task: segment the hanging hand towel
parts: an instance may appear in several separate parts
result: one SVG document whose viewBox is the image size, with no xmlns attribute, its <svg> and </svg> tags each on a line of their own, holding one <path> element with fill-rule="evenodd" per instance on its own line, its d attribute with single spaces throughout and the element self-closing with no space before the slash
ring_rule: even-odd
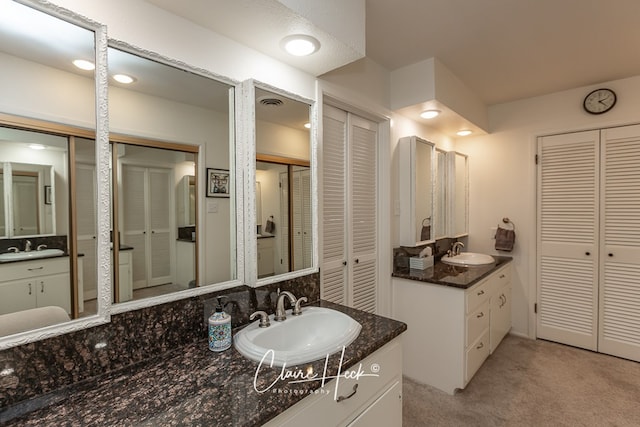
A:
<svg viewBox="0 0 640 427">
<path fill-rule="evenodd" d="M 495 238 L 495 249 L 499 251 L 505 251 L 509 252 L 512 251 L 514 244 L 516 235 L 515 234 L 515 230 L 511 229 L 506 229 L 498 226 L 496 231 Z"/>
<path fill-rule="evenodd" d="M 263 230 L 267 233 L 272 234 L 275 232 L 275 224 L 273 221 L 273 216 L 270 216 L 267 220 L 265 226 L 265 230 Z"/>
</svg>

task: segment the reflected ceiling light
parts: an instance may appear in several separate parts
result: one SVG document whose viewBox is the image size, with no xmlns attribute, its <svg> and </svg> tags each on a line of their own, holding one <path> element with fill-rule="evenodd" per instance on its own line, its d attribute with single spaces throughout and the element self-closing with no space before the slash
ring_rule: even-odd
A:
<svg viewBox="0 0 640 427">
<path fill-rule="evenodd" d="M 432 109 L 430 110 L 426 110 L 421 113 L 420 116 L 425 119 L 431 119 L 437 117 L 441 112 L 440 110 Z"/>
<path fill-rule="evenodd" d="M 458 136 L 467 136 L 473 133 L 471 132 L 473 131 L 466 129 L 456 132 Z"/>
<path fill-rule="evenodd" d="M 36 150 L 44 150 L 45 148 L 45 146 L 41 144 L 31 144 L 30 143 L 29 148 Z"/>
<path fill-rule="evenodd" d="M 306 35 L 297 34 L 288 36 L 282 39 L 281 46 L 285 51 L 294 56 L 308 56 L 320 49 L 320 42 L 314 37 Z"/>
<path fill-rule="evenodd" d="M 304 124 L 304 126 L 306 129 L 310 129 L 311 128 L 311 124 L 308 122 Z"/>
<path fill-rule="evenodd" d="M 135 78 L 125 74 L 114 74 L 113 79 L 120 83 L 125 84 L 130 84 L 134 82 Z"/>
<path fill-rule="evenodd" d="M 95 64 L 89 61 L 80 59 L 77 59 L 73 61 L 74 66 L 78 68 L 83 70 L 90 71 L 95 69 Z"/>
</svg>

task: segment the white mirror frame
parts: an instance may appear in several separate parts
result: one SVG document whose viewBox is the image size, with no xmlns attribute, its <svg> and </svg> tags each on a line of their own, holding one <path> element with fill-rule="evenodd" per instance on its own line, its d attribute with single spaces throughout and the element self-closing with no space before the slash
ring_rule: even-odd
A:
<svg viewBox="0 0 640 427">
<path fill-rule="evenodd" d="M 244 202 L 245 221 L 244 232 L 244 275 L 246 284 L 254 288 L 319 272 L 318 261 L 318 179 L 317 162 L 318 109 L 315 101 L 252 79 L 242 82 L 242 108 L 243 126 L 242 139 L 244 147 L 245 157 L 243 167 L 245 174 L 244 180 L 246 196 Z M 258 280 L 257 261 L 257 232 L 255 183 L 256 179 L 256 158 L 255 87 L 310 105 L 310 157 L 312 182 L 311 183 L 312 225 L 313 240 L 312 251 L 312 267 L 272 276 Z"/>
<path fill-rule="evenodd" d="M 97 180 L 98 184 L 97 193 L 97 225 L 98 229 L 97 240 L 98 247 L 97 252 L 98 259 L 108 261 L 98 263 L 97 281 L 98 291 L 98 311 L 96 315 L 76 319 L 63 323 L 20 333 L 0 338 L 0 350 L 29 343 L 107 323 L 110 321 L 111 292 L 111 274 L 108 260 L 110 256 L 110 205 L 109 176 L 109 137 L 107 91 L 107 34 L 106 27 L 88 18 L 52 4 L 44 0 L 15 0 L 19 3 L 91 31 L 95 32 L 95 76 L 96 100 L 96 150 Z"/>
<path fill-rule="evenodd" d="M 235 196 L 236 221 L 231 228 L 231 241 L 235 241 L 236 255 L 231 257 L 231 265 L 235 268 L 236 278 L 228 281 L 214 284 L 204 284 L 200 287 L 174 292 L 168 294 L 110 305 L 110 314 L 116 314 L 136 310 L 239 286 L 243 284 L 245 272 L 242 268 L 245 251 L 244 247 L 243 224 L 245 220 L 245 215 L 240 208 L 244 205 L 245 175 L 243 170 L 245 161 L 244 146 L 238 136 L 242 134 L 242 123 L 247 122 L 250 118 L 244 116 L 242 108 L 234 108 L 242 105 L 241 90 L 239 82 L 210 72 L 204 69 L 195 67 L 180 61 L 166 57 L 154 52 L 142 49 L 118 40 L 109 39 L 108 45 L 114 48 L 221 82 L 234 87 L 234 99 L 229 101 L 229 128 L 230 132 L 229 141 L 235 141 L 234 149 L 230 149 L 229 165 L 234 165 L 235 171 L 235 182 L 230 190 Z M 197 175 L 204 178 L 206 169 L 205 152 L 205 147 L 201 147 L 199 151 Z M 198 188 L 198 218 L 205 218 L 206 202 L 204 198 L 202 188 Z M 203 263 L 206 259 L 205 245 L 198 243 L 198 257 Z M 204 242 L 205 237 L 203 227 L 197 227 L 197 242 Z M 198 182 L 206 182 L 202 178 Z"/>
</svg>

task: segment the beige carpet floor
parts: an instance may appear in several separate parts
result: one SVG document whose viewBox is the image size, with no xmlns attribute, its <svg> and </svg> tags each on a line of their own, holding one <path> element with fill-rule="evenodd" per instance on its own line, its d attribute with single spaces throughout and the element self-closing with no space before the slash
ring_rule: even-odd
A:
<svg viewBox="0 0 640 427">
<path fill-rule="evenodd" d="M 403 427 L 435 426 L 640 426 L 640 363 L 634 362 L 542 340 L 531 340 L 508 335 L 495 352 L 486 361 L 465 389 L 452 396 L 432 387 L 416 383 L 405 376 L 403 392 Z"/>
</svg>

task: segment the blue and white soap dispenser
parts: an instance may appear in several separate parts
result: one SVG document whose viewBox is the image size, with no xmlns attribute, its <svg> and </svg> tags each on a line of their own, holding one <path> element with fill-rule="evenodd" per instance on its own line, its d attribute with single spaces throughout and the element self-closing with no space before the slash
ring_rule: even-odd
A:
<svg viewBox="0 0 640 427">
<path fill-rule="evenodd" d="M 228 298 L 224 296 L 217 297 L 218 303 L 213 314 L 208 318 L 208 338 L 209 348 L 211 351 L 220 352 L 230 348 L 232 343 L 231 320 L 231 316 L 223 311 L 224 305 L 222 300 Z"/>
</svg>

